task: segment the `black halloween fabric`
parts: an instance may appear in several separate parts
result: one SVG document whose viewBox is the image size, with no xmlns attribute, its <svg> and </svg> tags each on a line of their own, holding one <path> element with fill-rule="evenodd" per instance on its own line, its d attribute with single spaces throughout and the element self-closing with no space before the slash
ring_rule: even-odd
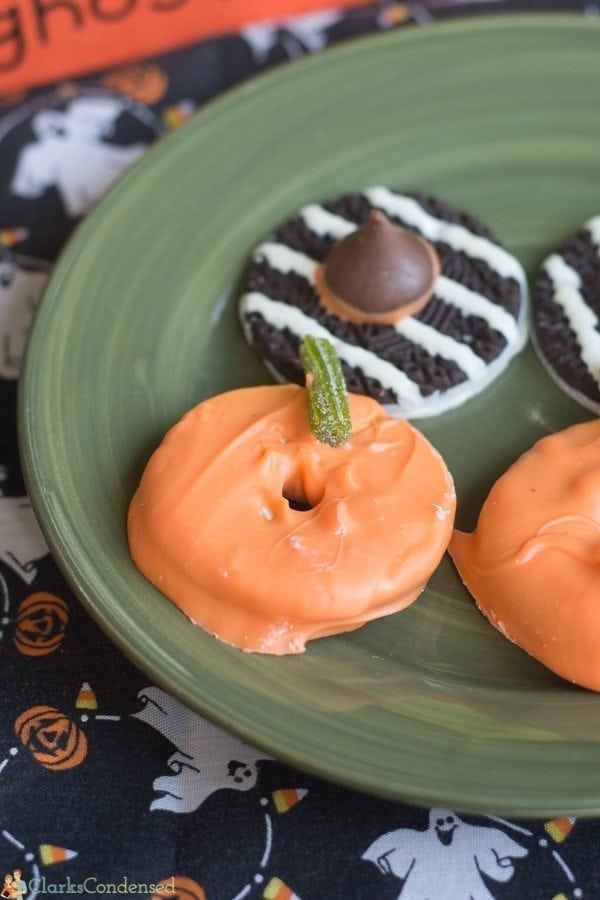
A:
<svg viewBox="0 0 600 900">
<path fill-rule="evenodd" d="M 552 8 L 596 16 L 598 8 L 584 3 L 461 2 L 454 0 L 403 3 L 379 2 L 343 11 L 334 7 L 284 22 L 255 25 L 239 33 L 0 101 L 0 896 L 20 898 L 60 894 L 138 895 L 189 900 L 395 900 L 570 900 L 600 897 L 600 821 L 595 819 L 511 820 L 493 815 L 474 817 L 450 809 L 409 807 L 353 792 L 291 769 L 244 744 L 184 707 L 139 672 L 94 624 L 66 584 L 50 554 L 26 495 L 17 449 L 16 412 L 18 378 L 30 319 L 53 265 L 73 229 L 108 188 L 161 135 L 177 127 L 208 100 L 254 73 L 353 36 L 392 28 L 425 27 L 433 20 L 468 14 Z"/>
</svg>

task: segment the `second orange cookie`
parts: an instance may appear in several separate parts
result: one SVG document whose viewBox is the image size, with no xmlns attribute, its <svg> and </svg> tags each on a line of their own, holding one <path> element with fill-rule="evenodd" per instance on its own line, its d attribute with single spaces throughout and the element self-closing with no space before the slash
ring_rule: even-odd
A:
<svg viewBox="0 0 600 900">
<path fill-rule="evenodd" d="M 545 437 L 519 458 L 495 484 L 484 504 L 474 534 L 455 532 L 449 550 L 463 581 L 490 622 L 506 636 L 563 678 L 594 690 L 600 691 L 600 605 L 598 599 L 600 568 L 600 420 L 593 420 Z"/>
</svg>

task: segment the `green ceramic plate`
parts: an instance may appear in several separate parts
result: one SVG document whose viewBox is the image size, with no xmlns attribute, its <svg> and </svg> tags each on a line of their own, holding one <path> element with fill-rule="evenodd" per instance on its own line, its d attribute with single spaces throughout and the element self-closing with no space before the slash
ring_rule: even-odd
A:
<svg viewBox="0 0 600 900">
<path fill-rule="evenodd" d="M 235 305 L 248 252 L 265 233 L 304 203 L 375 183 L 430 192 L 485 219 L 533 275 L 539 261 L 554 245 L 600 208 L 600 22 L 568 17 L 539 16 L 467 20 L 362 39 L 270 73 L 228 94 L 150 151 L 77 231 L 55 271 L 33 328 L 20 395 L 20 426 L 27 485 L 55 557 L 88 610 L 121 648 L 155 681 L 213 720 L 295 767 L 392 799 L 513 815 L 600 814 L 600 697 L 562 682 L 493 630 L 475 608 L 447 559 L 413 608 L 351 634 L 313 642 L 302 657 L 277 659 L 241 654 L 195 628 L 136 571 L 128 556 L 124 523 L 129 500 L 151 450 L 185 409 L 218 391 L 270 380 L 240 334 Z M 556 389 L 528 349 L 496 384 L 461 408 L 422 426 L 445 456 L 457 483 L 460 527 L 471 527 L 488 488 L 509 462 L 542 434 L 588 417 Z"/>
</svg>

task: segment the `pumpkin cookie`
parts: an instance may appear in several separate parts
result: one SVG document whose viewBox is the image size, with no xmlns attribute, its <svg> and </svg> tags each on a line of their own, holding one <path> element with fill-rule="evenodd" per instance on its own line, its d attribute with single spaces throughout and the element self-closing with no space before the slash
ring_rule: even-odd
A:
<svg viewBox="0 0 600 900">
<path fill-rule="evenodd" d="M 433 415 L 457 406 L 489 385 L 526 343 L 526 278 L 519 261 L 500 245 L 488 228 L 469 214 L 420 193 L 400 194 L 383 187 L 375 187 L 325 203 L 308 205 L 266 239 L 253 252 L 239 311 L 245 335 L 277 380 L 303 383 L 303 376 L 298 347 L 305 334 L 329 338 L 341 359 L 348 390 L 377 399 L 392 415 L 411 418 Z"/>
<path fill-rule="evenodd" d="M 441 456 L 412 424 L 389 416 L 373 398 L 341 392 L 341 370 L 309 338 L 300 349 L 307 373 L 307 389 L 291 384 L 242 388 L 204 400 L 174 425 L 149 461 L 129 508 L 128 534 L 131 556 L 141 572 L 191 619 L 222 640 L 244 650 L 277 655 L 302 652 L 308 640 L 355 629 L 370 620 L 402 610 L 417 598 L 443 555 L 451 535 L 456 501 L 452 478 Z"/>
</svg>

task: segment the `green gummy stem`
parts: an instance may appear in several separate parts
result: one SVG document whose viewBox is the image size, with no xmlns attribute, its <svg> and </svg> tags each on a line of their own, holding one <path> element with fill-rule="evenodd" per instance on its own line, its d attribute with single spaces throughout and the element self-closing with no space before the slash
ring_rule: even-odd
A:
<svg viewBox="0 0 600 900">
<path fill-rule="evenodd" d="M 345 383 L 341 365 L 332 343 L 328 339 L 306 336 L 300 347 L 300 359 L 306 374 L 313 376 L 307 380 L 309 423 L 314 436 L 322 443 L 338 446 L 346 442 L 352 434 L 352 427 Z"/>
</svg>

